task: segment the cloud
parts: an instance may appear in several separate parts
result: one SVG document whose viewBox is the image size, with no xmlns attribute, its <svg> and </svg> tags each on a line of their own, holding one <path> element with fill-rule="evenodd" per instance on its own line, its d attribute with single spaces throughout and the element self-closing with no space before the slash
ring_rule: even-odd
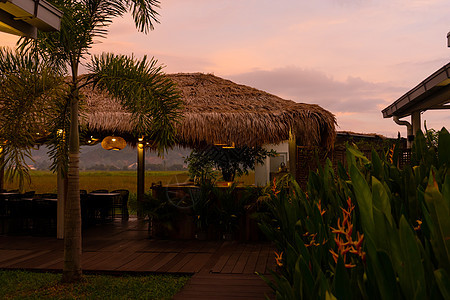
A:
<svg viewBox="0 0 450 300">
<path fill-rule="evenodd" d="M 318 104 L 336 114 L 347 115 L 354 113 L 373 113 L 380 114 L 381 109 L 393 102 L 409 89 L 407 87 L 397 86 L 387 82 L 374 82 L 366 81 L 358 77 L 349 77 L 343 81 L 336 80 L 331 76 L 317 70 L 294 67 L 286 67 L 270 70 L 256 70 L 249 72 L 227 76 L 231 79 L 237 82 L 250 85 L 256 88 L 264 90 L 277 95 L 286 99 L 290 99 L 298 102 L 313 103 Z"/>
</svg>

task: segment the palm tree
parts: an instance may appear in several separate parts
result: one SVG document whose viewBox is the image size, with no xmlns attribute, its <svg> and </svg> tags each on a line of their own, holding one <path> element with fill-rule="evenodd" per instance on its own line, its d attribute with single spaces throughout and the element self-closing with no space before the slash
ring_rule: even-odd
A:
<svg viewBox="0 0 450 300">
<path fill-rule="evenodd" d="M 60 68 L 71 76 L 67 84 L 65 100 L 62 111 L 69 113 L 67 148 L 68 152 L 67 191 L 65 203 L 64 226 L 64 253 L 63 282 L 75 282 L 81 279 L 82 273 L 80 260 L 81 256 L 81 219 L 79 189 L 79 115 L 80 89 L 83 85 L 92 84 L 101 89 L 105 89 L 117 98 L 124 107 L 130 111 L 137 122 L 136 132 L 149 138 L 160 152 L 174 143 L 175 138 L 174 123 L 180 115 L 180 100 L 174 84 L 163 76 L 161 69 L 153 59 L 149 60 L 145 57 L 140 61 L 133 58 L 108 54 L 92 57 L 88 67 L 91 72 L 86 81 L 79 77 L 79 67 L 83 60 L 89 57 L 89 50 L 92 46 L 95 38 L 104 38 L 107 34 L 107 28 L 115 17 L 119 17 L 129 11 L 133 16 L 137 29 L 145 33 L 152 29 L 158 15 L 155 9 L 159 7 L 159 0 L 54 0 L 50 2 L 64 12 L 60 32 L 40 33 L 35 41 L 23 40 L 20 49 L 26 53 L 34 53 L 56 68 Z M 64 136 L 59 140 L 65 140 Z"/>
</svg>

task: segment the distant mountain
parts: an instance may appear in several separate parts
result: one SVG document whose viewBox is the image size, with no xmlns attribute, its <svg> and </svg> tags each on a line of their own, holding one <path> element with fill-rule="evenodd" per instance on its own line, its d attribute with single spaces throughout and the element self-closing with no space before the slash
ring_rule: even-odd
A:
<svg viewBox="0 0 450 300">
<path fill-rule="evenodd" d="M 103 149 L 100 144 L 93 146 L 83 146 L 80 150 L 80 170 L 114 170 L 137 169 L 137 150 L 128 146 L 119 151 L 109 150 Z M 176 147 L 164 155 L 164 159 L 159 157 L 156 152 L 146 151 L 145 158 L 146 167 L 155 170 L 160 170 L 181 169 L 185 168 L 184 159 L 190 154 L 191 149 Z M 34 162 L 28 159 L 27 164 L 36 169 L 48 169 L 51 161 L 47 153 L 49 148 L 41 147 L 36 150 L 32 150 L 32 155 Z"/>
</svg>

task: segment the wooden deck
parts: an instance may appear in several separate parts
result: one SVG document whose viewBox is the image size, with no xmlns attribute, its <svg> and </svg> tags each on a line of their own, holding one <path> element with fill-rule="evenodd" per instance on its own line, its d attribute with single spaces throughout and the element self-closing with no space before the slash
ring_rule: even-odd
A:
<svg viewBox="0 0 450 300">
<path fill-rule="evenodd" d="M 83 244 L 82 267 L 85 272 L 132 273 L 153 273 L 194 274 L 190 281 L 174 299 L 264 299 L 264 293 L 270 294 L 271 290 L 255 273 L 268 274 L 269 269 L 275 269 L 275 263 L 272 246 L 268 243 L 242 243 L 234 241 L 163 240 L 159 239 L 149 239 L 145 225 L 140 224 L 136 219 L 123 223 L 119 221 L 87 229 L 83 233 Z M 19 269 L 53 271 L 58 271 L 62 269 L 63 261 L 63 241 L 50 237 L 16 236 L 0 236 L 0 269 Z"/>
</svg>

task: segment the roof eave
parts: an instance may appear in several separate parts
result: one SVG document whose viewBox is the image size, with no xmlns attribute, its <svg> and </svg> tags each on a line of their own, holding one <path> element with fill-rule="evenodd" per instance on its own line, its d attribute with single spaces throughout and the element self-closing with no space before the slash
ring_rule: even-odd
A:
<svg viewBox="0 0 450 300">
<path fill-rule="evenodd" d="M 0 0 L 0 30 L 5 32 L 27 37 L 36 38 L 37 34 L 37 30 L 46 31 L 56 31 L 60 29 L 60 24 L 63 13 L 55 7 L 44 0 Z"/>
<path fill-rule="evenodd" d="M 393 103 L 384 109 L 382 111 L 384 119 L 394 116 L 403 117 L 409 115 L 414 111 L 423 111 L 441 105 L 450 100 L 450 62 L 448 64 L 439 69 Z"/>
</svg>

